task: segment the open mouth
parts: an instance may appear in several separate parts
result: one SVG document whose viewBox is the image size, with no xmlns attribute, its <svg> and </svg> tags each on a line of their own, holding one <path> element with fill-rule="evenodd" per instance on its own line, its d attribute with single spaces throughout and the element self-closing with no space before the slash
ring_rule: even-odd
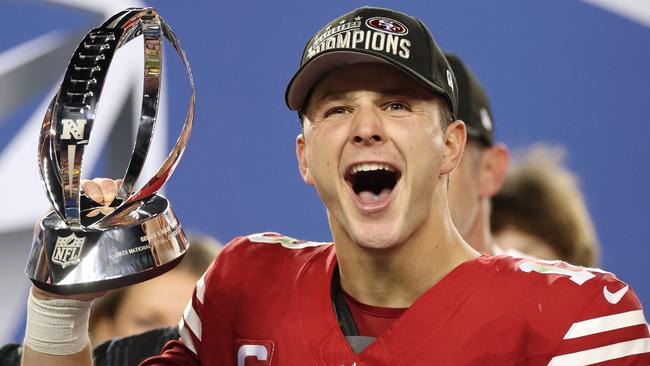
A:
<svg viewBox="0 0 650 366">
<path fill-rule="evenodd" d="M 386 164 L 380 163 L 362 163 L 351 166 L 345 178 L 352 190 L 363 204 L 369 204 L 378 203 L 386 200 L 390 195 L 402 175 L 398 170 Z"/>
</svg>

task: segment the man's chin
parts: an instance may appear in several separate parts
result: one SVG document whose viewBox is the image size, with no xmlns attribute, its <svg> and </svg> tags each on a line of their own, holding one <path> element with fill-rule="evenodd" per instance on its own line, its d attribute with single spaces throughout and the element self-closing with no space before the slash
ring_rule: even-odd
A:
<svg viewBox="0 0 650 366">
<path fill-rule="evenodd" d="M 353 239 L 356 245 L 365 250 L 373 251 L 374 250 L 389 250 L 399 245 L 400 241 L 395 233 L 390 233 L 385 230 L 370 230 L 365 232 L 354 235 Z"/>
<path fill-rule="evenodd" d="M 397 221 L 402 221 L 387 213 L 383 215 L 375 215 L 371 217 L 365 216 L 356 211 L 349 212 L 344 216 L 346 220 L 336 221 L 332 222 L 332 216 L 330 216 L 330 224 L 334 228 L 333 232 L 342 234 L 347 237 L 358 247 L 367 250 L 384 250 L 396 247 L 402 241 L 404 234 L 400 228 L 407 226 L 402 222 L 401 224 Z"/>
</svg>

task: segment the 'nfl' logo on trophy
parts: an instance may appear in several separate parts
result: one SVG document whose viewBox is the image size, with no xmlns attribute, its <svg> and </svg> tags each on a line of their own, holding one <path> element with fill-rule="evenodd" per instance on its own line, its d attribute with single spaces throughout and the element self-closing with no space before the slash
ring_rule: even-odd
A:
<svg viewBox="0 0 650 366">
<path fill-rule="evenodd" d="M 53 251 L 52 262 L 58 264 L 64 268 L 70 265 L 78 263 L 80 260 L 80 255 L 86 238 L 84 237 L 79 238 L 73 233 L 65 237 L 58 237 Z"/>
</svg>

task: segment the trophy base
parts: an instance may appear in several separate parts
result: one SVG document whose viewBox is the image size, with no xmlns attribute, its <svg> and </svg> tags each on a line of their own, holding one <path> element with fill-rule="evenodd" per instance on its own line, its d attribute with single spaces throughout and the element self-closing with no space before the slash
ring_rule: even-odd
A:
<svg viewBox="0 0 650 366">
<path fill-rule="evenodd" d="M 38 280 L 30 277 L 34 285 L 40 289 L 48 292 L 60 295 L 72 295 L 99 292 L 125 287 L 145 281 L 163 274 L 172 269 L 182 260 L 184 253 L 181 256 L 169 262 L 141 273 L 137 273 L 127 276 L 117 278 L 86 283 L 79 283 L 71 285 L 55 285 Z"/>
<path fill-rule="evenodd" d="M 64 295 L 99 292 L 126 286 L 147 280 L 162 274 L 175 267 L 180 261 L 190 245 L 167 199 L 156 194 L 119 209 L 104 220 L 100 220 L 84 229 L 70 229 L 62 219 L 54 212 L 50 212 L 41 220 L 35 236 L 26 269 L 27 274 L 36 287 L 52 293 Z M 103 215 L 95 208 L 83 214 L 87 216 Z"/>
</svg>

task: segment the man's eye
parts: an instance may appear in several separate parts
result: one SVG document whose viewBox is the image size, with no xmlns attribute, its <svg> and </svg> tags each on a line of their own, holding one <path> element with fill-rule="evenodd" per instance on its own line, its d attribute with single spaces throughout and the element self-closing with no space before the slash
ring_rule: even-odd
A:
<svg viewBox="0 0 650 366">
<path fill-rule="evenodd" d="M 139 327 L 144 328 L 154 328 L 158 326 L 160 326 L 160 322 L 150 317 L 141 317 L 134 319 L 134 323 Z"/>
<path fill-rule="evenodd" d="M 404 103 L 398 102 L 391 102 L 386 105 L 386 109 L 390 111 L 407 110 L 409 110 L 409 106 Z"/>
<path fill-rule="evenodd" d="M 336 107 L 334 107 L 327 110 L 324 115 L 326 117 L 333 115 L 346 113 L 347 111 L 346 107 L 338 106 Z"/>
</svg>

